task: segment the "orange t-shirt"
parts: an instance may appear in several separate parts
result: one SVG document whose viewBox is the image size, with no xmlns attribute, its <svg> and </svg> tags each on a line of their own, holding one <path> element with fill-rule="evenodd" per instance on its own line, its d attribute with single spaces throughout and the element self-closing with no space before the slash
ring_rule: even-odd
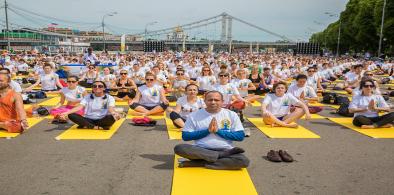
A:
<svg viewBox="0 0 394 195">
<path fill-rule="evenodd" d="M 0 122 L 3 122 L 11 120 L 19 120 L 19 116 L 17 115 L 15 103 L 15 99 L 14 97 L 16 93 L 14 90 L 9 90 L 4 97 L 0 97 Z"/>
</svg>

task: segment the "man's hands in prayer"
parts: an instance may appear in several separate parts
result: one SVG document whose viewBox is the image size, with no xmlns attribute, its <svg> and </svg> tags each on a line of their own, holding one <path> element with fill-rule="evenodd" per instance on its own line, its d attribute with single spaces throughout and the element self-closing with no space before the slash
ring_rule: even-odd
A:
<svg viewBox="0 0 394 195">
<path fill-rule="evenodd" d="M 209 125 L 209 128 L 208 129 L 210 133 L 216 133 L 218 130 L 218 126 L 217 121 L 215 117 L 213 117 Z"/>
</svg>

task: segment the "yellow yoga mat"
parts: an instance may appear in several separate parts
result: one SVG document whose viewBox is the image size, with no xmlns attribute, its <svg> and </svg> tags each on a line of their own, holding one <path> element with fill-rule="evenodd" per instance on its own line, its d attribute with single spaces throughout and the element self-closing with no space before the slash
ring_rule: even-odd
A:
<svg viewBox="0 0 394 195">
<path fill-rule="evenodd" d="M 276 127 L 273 127 L 265 125 L 262 119 L 263 118 L 248 118 L 248 120 L 252 123 L 261 131 L 266 135 L 271 138 L 320 138 L 320 136 L 299 125 L 297 128 Z"/>
<path fill-rule="evenodd" d="M 180 128 L 178 128 L 173 124 L 171 119 L 167 117 L 165 117 L 166 126 L 167 126 L 168 135 L 170 140 L 174 140 L 177 139 L 177 140 L 182 139 L 182 133 Z"/>
<path fill-rule="evenodd" d="M 200 167 L 178 168 L 178 160 L 179 156 L 176 155 L 174 162 L 174 172 L 172 186 L 171 195 L 256 195 L 258 194 L 250 177 L 248 173 L 247 169 L 235 170 L 213 170 Z"/>
<path fill-rule="evenodd" d="M 57 97 L 53 97 L 38 104 L 38 105 L 45 106 L 54 106 L 60 102 L 61 97 L 59 96 Z"/>
<path fill-rule="evenodd" d="M 28 124 L 29 124 L 29 128 L 26 130 L 25 131 L 29 130 L 31 128 L 35 125 L 43 120 L 45 118 L 27 118 Z M 0 130 L 0 138 L 12 138 L 16 137 L 21 134 L 19 133 L 9 133 L 3 130 Z"/>
<path fill-rule="evenodd" d="M 175 107 L 176 106 L 176 102 L 170 102 L 169 105 L 171 107 Z"/>
<path fill-rule="evenodd" d="M 258 101 L 254 101 L 254 102 L 250 104 L 254 107 L 261 107 L 261 103 Z"/>
<path fill-rule="evenodd" d="M 55 138 L 57 140 L 103 140 L 110 139 L 113 135 L 119 128 L 125 120 L 126 119 L 120 119 L 113 124 L 109 130 L 103 130 L 83 129 L 77 129 L 77 125 L 74 125 L 60 135 Z"/>
<path fill-rule="evenodd" d="M 128 106 L 128 104 L 129 106 L 128 101 L 116 101 L 115 104 L 117 106 Z"/>
<path fill-rule="evenodd" d="M 315 114 L 311 114 L 311 119 L 324 119 L 327 118 L 320 115 L 316 114 Z M 304 116 L 300 119 L 305 119 L 305 114 Z"/>
<path fill-rule="evenodd" d="M 58 93 L 46 93 L 46 96 L 49 97 L 60 97 L 60 94 Z"/>
<path fill-rule="evenodd" d="M 362 134 L 366 135 L 373 138 L 394 138 L 394 128 L 386 128 L 366 129 L 362 129 L 353 125 L 352 122 L 353 118 L 329 118 L 329 120 L 358 132 Z"/>
<path fill-rule="evenodd" d="M 346 91 L 334 90 L 325 90 L 325 92 L 330 92 L 340 94 L 346 95 L 350 95 L 352 94 L 348 94 Z"/>
</svg>

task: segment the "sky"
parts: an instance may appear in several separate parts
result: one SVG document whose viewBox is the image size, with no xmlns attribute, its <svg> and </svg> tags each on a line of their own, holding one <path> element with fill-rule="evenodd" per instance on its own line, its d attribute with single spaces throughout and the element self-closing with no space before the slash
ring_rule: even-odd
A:
<svg viewBox="0 0 394 195">
<path fill-rule="evenodd" d="M 9 15 L 9 22 L 30 27 L 46 27 L 51 22 L 59 24 L 58 27 L 65 27 L 84 30 L 101 30 L 100 25 L 103 15 L 113 12 L 118 12 L 113 16 L 105 18 L 106 30 L 115 34 L 130 34 L 143 32 L 147 23 L 156 22 L 156 24 L 148 26 L 148 30 L 156 30 L 189 23 L 218 15 L 224 12 L 260 27 L 284 36 L 295 41 L 307 40 L 312 33 L 323 30 L 329 24 L 336 21 L 338 17 L 331 17 L 324 12 L 338 14 L 344 10 L 348 0 L 201 0 L 195 1 L 179 0 L 82 0 L 7 0 L 10 6 Z M 279 38 L 253 28 L 233 20 L 233 40 L 254 41 L 275 41 Z M 214 39 L 219 39 L 222 25 L 218 24 L 202 27 L 188 32 L 190 37 Z M 0 11 L 0 20 L 4 20 L 4 7 Z M 42 17 L 33 14 L 38 14 L 49 17 Z"/>
</svg>

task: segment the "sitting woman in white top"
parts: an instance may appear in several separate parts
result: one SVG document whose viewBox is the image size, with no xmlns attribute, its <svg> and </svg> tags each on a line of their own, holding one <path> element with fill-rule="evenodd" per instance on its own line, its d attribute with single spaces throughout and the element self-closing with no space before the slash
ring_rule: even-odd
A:
<svg viewBox="0 0 394 195">
<path fill-rule="evenodd" d="M 163 112 L 166 110 L 170 102 L 166 99 L 165 94 L 163 87 L 155 84 L 156 80 L 156 76 L 149 72 L 145 74 L 145 78 L 146 84 L 142 86 L 138 87 L 136 96 L 130 103 L 130 108 L 134 110 L 136 115 L 142 115 L 144 116 L 151 115 Z"/>
<path fill-rule="evenodd" d="M 197 79 L 196 83 L 198 84 L 199 88 L 199 95 L 203 95 L 206 92 L 212 90 L 213 85 L 216 83 L 216 79 L 215 76 L 212 75 L 212 71 L 213 72 L 209 66 L 204 66 L 202 69 L 201 76 L 197 77 Z"/>
<path fill-rule="evenodd" d="M 186 86 L 186 95 L 185 95 L 181 97 L 177 100 L 176 107 L 173 109 L 169 108 L 167 109 L 170 113 L 170 118 L 173 122 L 174 125 L 179 128 L 183 128 L 185 124 L 186 119 L 190 116 L 190 114 L 199 110 L 200 109 L 205 108 L 205 104 L 203 99 L 197 96 L 198 92 L 198 86 L 194 84 L 190 84 Z"/>
<path fill-rule="evenodd" d="M 237 77 L 237 78 L 231 80 L 231 84 L 235 85 L 237 88 L 239 92 L 241 97 L 247 100 L 248 102 L 252 102 L 260 98 L 260 96 L 252 94 L 249 94 L 249 91 L 253 91 L 257 89 L 256 88 L 255 86 L 249 78 L 248 80 L 245 69 L 240 69 L 236 71 Z"/>
<path fill-rule="evenodd" d="M 59 80 L 59 76 L 55 73 L 53 72 L 53 68 L 50 63 L 46 63 L 43 67 L 44 71 L 44 74 L 41 74 L 36 82 L 32 85 L 25 89 L 25 91 L 32 91 L 33 88 L 37 86 L 41 83 L 41 91 L 48 92 L 54 91 L 58 91 L 58 88 L 63 88 L 63 87 Z"/>
<path fill-rule="evenodd" d="M 218 76 L 219 78 L 219 83 L 218 83 L 215 85 L 214 85 L 213 89 L 220 92 L 223 95 L 224 99 L 223 107 L 229 108 L 233 102 L 234 103 L 236 101 L 241 101 L 246 102 L 246 100 L 241 97 L 237 87 L 230 83 L 229 84 L 230 74 L 227 72 L 219 72 Z"/>
<path fill-rule="evenodd" d="M 241 141 L 245 138 L 244 129 L 240 120 L 236 113 L 227 109 L 223 108 L 223 95 L 217 91 L 210 91 L 205 94 L 205 103 L 208 107 L 192 113 L 188 118 L 182 132 L 182 139 L 185 141 L 195 140 L 195 145 L 187 144 L 179 144 L 175 146 L 174 151 L 176 154 L 190 160 L 180 160 L 178 166 L 181 167 L 204 167 L 210 169 L 217 169 L 221 170 L 228 169 L 239 169 L 247 167 L 250 164 L 248 158 L 242 154 L 245 151 L 241 148 L 233 146 L 233 141 Z"/>
<path fill-rule="evenodd" d="M 59 118 L 65 121 L 67 116 L 73 122 L 77 124 L 80 129 L 86 128 L 89 129 L 101 129 L 108 130 L 115 122 L 115 121 L 120 119 L 121 115 L 114 110 L 115 106 L 115 100 L 111 95 L 105 94 L 106 84 L 102 81 L 95 81 L 92 86 L 93 93 L 84 97 L 79 105 L 68 111 L 61 114 Z M 84 116 L 75 113 L 84 108 Z"/>
<path fill-rule="evenodd" d="M 374 83 L 372 79 L 361 80 L 360 87 L 361 93 L 353 97 L 351 102 L 349 106 L 349 112 L 354 114 L 353 124 L 358 127 L 366 129 L 375 128 L 389 128 L 393 127 L 392 123 L 394 122 L 394 112 L 389 113 L 381 116 L 378 115 L 379 112 L 390 112 L 390 107 L 381 95 L 374 94 L 373 91 L 375 87 Z"/>
<path fill-rule="evenodd" d="M 277 126 L 290 127 L 295 128 L 299 126 L 294 122 L 299 119 L 305 114 L 305 119 L 310 119 L 311 117 L 307 106 L 301 101 L 289 93 L 286 93 L 287 87 L 286 82 L 279 82 L 273 85 L 273 89 L 274 93 L 270 94 L 267 94 L 262 103 L 262 108 L 261 106 L 263 122 L 267 125 L 271 125 L 272 127 Z M 293 107 L 293 111 L 291 112 L 292 105 Z"/>
<path fill-rule="evenodd" d="M 84 87 L 79 86 L 78 83 L 78 77 L 73 75 L 72 75 L 67 78 L 67 82 L 68 86 L 61 89 L 60 94 L 60 100 L 58 104 L 54 107 L 51 109 L 50 113 L 51 115 L 56 117 L 56 116 L 68 111 L 72 109 L 80 103 L 83 98 L 87 95 L 87 92 Z M 84 114 L 84 109 L 81 109 L 75 113 L 82 115 Z M 64 105 L 65 101 L 67 101 L 67 105 Z"/>
<path fill-rule="evenodd" d="M 298 98 L 298 99 L 302 101 L 308 106 L 310 114 L 311 113 L 317 113 L 322 111 L 324 109 L 321 107 L 308 105 L 311 103 L 315 103 L 318 101 L 318 97 L 315 91 L 311 86 L 307 85 L 307 76 L 303 74 L 299 74 L 296 78 L 296 83 L 292 84 L 289 88 L 287 92 Z"/>
</svg>

